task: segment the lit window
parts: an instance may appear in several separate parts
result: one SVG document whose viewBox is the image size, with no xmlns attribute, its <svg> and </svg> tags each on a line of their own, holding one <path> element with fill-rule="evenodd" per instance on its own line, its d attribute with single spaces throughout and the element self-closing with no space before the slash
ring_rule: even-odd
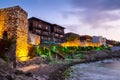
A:
<svg viewBox="0 0 120 80">
<path fill-rule="evenodd" d="M 41 30 L 35 30 L 37 31 L 35 32 L 40 34 L 41 32 Z"/>
<path fill-rule="evenodd" d="M 56 34 L 54 35 L 57 37 L 60 35 Z"/>
<path fill-rule="evenodd" d="M 48 30 L 48 26 L 47 26 L 44 28 Z"/>
<path fill-rule="evenodd" d="M 39 24 L 39 28 L 41 28 L 41 24 Z"/>
<path fill-rule="evenodd" d="M 63 36 L 64 35 L 60 35 L 61 39 Z"/>
</svg>

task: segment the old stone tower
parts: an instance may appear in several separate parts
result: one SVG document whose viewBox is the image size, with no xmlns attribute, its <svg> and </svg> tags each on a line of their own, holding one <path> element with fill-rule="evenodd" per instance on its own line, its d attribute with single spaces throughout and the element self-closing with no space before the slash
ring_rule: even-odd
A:
<svg viewBox="0 0 120 80">
<path fill-rule="evenodd" d="M 16 52 L 15 50 L 16 55 L 16 59 L 22 61 L 24 61 L 28 59 L 28 49 L 27 44 L 28 46 L 27 42 L 28 32 L 28 22 L 27 18 L 28 16 L 27 12 L 22 9 L 22 8 L 18 6 L 13 6 L 15 7 L 12 7 L 0 9 L 0 39 L 1 39 L 5 36 L 2 34 L 5 34 L 7 38 L 14 37 L 16 41 Z"/>
</svg>

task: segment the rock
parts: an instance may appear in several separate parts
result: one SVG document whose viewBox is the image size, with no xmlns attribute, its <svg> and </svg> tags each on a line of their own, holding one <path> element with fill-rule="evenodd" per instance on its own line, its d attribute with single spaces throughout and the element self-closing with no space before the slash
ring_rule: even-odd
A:
<svg viewBox="0 0 120 80">
<path fill-rule="evenodd" d="M 25 74 L 23 72 L 23 71 L 16 70 L 14 73 L 17 75 Z"/>
<path fill-rule="evenodd" d="M 41 76 L 33 75 L 33 78 L 36 80 L 44 80 L 46 79 L 39 77 Z"/>
<path fill-rule="evenodd" d="M 4 60 L 0 59 L 0 80 L 44 80 L 46 79 L 42 78 L 41 77 L 30 72 L 26 72 L 26 73 L 22 71 L 14 69 L 14 68 L 9 67 L 8 62 L 7 64 Z"/>
<path fill-rule="evenodd" d="M 12 75 L 8 75 L 5 77 L 9 80 L 13 80 L 14 79 L 10 76 Z"/>
<path fill-rule="evenodd" d="M 17 61 L 17 68 L 19 68 L 31 65 L 36 64 L 40 65 L 38 64 L 40 64 L 42 60 L 41 57 L 36 57 L 31 60 L 25 61 L 26 62 L 21 62 Z"/>
<path fill-rule="evenodd" d="M 25 75 L 31 77 L 33 76 L 32 73 L 28 72 L 30 73 L 26 73 Z"/>
<path fill-rule="evenodd" d="M 13 80 L 13 79 L 12 75 L 14 70 L 8 66 L 8 63 L 7 63 L 3 60 L 0 58 L 0 73 L 1 77 L 0 75 L 0 80 Z"/>
<path fill-rule="evenodd" d="M 8 66 L 6 62 L 2 59 L 0 57 L 0 66 Z"/>
</svg>

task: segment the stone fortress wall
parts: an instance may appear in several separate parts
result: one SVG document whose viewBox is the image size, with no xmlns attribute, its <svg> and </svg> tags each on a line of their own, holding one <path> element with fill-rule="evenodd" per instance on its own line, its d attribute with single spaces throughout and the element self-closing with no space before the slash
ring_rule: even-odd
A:
<svg viewBox="0 0 120 80">
<path fill-rule="evenodd" d="M 11 37 L 15 38 L 16 42 L 16 49 L 15 54 L 16 52 L 16 58 L 21 61 L 23 61 L 27 59 L 28 57 L 27 58 L 28 54 L 28 49 L 27 45 L 28 45 L 27 43 L 28 39 L 27 41 L 28 37 L 28 16 L 27 12 L 22 9 L 22 8 L 18 6 L 13 6 L 15 7 L 12 7 L 0 9 L 0 39 L 4 38 L 4 35 L 5 33 L 7 38 L 11 38 Z"/>
</svg>

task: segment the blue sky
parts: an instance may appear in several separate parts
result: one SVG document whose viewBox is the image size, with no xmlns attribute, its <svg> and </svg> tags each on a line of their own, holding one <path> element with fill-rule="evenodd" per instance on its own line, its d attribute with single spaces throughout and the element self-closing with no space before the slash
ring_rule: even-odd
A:
<svg viewBox="0 0 120 80">
<path fill-rule="evenodd" d="M 109 39 L 117 40 L 120 41 L 120 0 L 0 0 L 0 8 L 3 8 L 18 5 L 22 7 L 23 9 L 27 11 L 29 16 L 27 17 L 31 17 L 33 16 L 44 20 L 49 22 L 58 24 L 65 27 L 66 28 L 65 32 L 74 32 L 81 35 L 88 35 L 95 36 L 93 35 L 99 36 L 103 36 L 108 38 Z"/>
</svg>

